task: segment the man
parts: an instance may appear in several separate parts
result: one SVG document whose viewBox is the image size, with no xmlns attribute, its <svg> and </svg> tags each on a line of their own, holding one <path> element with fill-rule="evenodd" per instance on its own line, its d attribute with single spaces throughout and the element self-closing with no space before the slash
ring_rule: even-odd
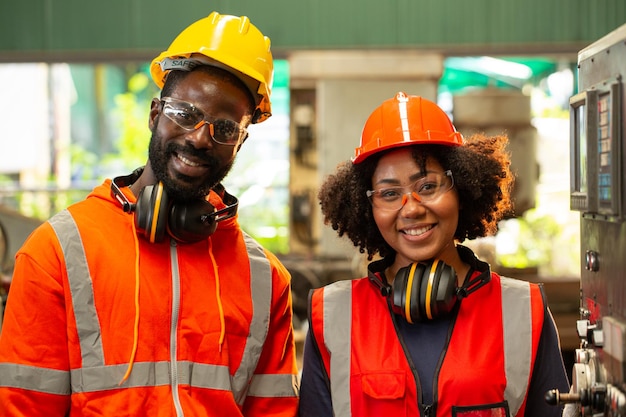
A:
<svg viewBox="0 0 626 417">
<path fill-rule="evenodd" d="M 160 99 L 152 100 L 149 121 L 152 134 L 147 165 L 126 176 L 106 181 L 82 201 L 55 216 L 34 232 L 18 253 L 0 341 L 0 416 L 294 416 L 297 408 L 297 380 L 288 271 L 276 259 L 240 230 L 236 218 L 237 200 L 220 185 L 247 136 L 246 126 L 263 121 L 271 115 L 270 88 L 273 66 L 269 40 L 246 18 L 214 13 L 186 28 L 151 65 L 152 78 L 162 90 Z"/>
</svg>

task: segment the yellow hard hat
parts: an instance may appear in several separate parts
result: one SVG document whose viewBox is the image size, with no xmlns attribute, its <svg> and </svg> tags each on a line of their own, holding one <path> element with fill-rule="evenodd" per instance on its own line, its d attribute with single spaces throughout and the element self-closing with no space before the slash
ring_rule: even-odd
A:
<svg viewBox="0 0 626 417">
<path fill-rule="evenodd" d="M 184 29 L 174 40 L 168 48 L 152 61 L 150 71 L 154 81 L 161 89 L 170 70 L 189 70 L 198 65 L 210 65 L 222 68 L 232 73 L 244 82 L 253 95 L 257 106 L 251 123 L 262 122 L 271 116 L 271 108 L 270 97 L 273 78 L 273 59 L 270 47 L 270 39 L 262 34 L 250 21 L 246 16 L 239 17 L 212 12 L 208 17 L 199 20 Z"/>
</svg>

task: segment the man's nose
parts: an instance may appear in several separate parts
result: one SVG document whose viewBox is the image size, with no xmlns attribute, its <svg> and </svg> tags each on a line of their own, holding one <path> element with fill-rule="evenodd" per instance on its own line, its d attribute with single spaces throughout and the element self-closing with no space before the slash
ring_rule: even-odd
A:
<svg viewBox="0 0 626 417">
<path fill-rule="evenodd" d="M 192 143 L 195 148 L 199 149 L 203 149 L 213 147 L 213 124 L 204 120 L 203 120 L 194 126 L 194 130 L 189 132 L 187 136 L 187 140 Z"/>
</svg>

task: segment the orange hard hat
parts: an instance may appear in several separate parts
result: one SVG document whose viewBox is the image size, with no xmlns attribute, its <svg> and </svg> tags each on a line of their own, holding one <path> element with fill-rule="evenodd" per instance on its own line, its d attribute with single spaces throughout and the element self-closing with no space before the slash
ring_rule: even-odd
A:
<svg viewBox="0 0 626 417">
<path fill-rule="evenodd" d="M 273 78 L 273 58 L 270 49 L 271 43 L 269 38 L 265 36 L 250 21 L 246 16 L 239 17 L 212 12 L 209 16 L 199 20 L 184 29 L 174 40 L 168 48 L 152 61 L 150 71 L 155 82 L 161 89 L 170 70 L 189 70 L 198 65 L 210 65 L 222 68 L 232 73 L 244 82 L 255 98 L 256 110 L 251 123 L 258 123 L 271 116 L 271 108 L 270 97 Z"/>
<path fill-rule="evenodd" d="M 385 101 L 371 113 L 365 124 L 361 136 L 360 146 L 355 149 L 355 157 L 351 160 L 355 164 L 360 163 L 369 156 L 378 152 L 392 148 L 418 144 L 438 144 L 450 146 L 461 146 L 463 142 L 463 137 L 456 129 L 445 112 L 434 103 L 419 96 L 411 96 L 399 91 L 394 98 Z"/>
</svg>

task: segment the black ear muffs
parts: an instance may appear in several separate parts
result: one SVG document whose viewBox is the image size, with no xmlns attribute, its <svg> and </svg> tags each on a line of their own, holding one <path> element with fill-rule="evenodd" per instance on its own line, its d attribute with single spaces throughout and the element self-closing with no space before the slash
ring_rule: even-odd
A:
<svg viewBox="0 0 626 417">
<path fill-rule="evenodd" d="M 202 240 L 214 233 L 217 227 L 217 222 L 235 214 L 237 209 L 230 206 L 225 209 L 232 211 L 231 215 L 219 217 L 223 210 L 217 212 L 214 206 L 205 200 L 198 200 L 182 203 L 171 202 L 161 182 L 157 184 L 144 187 L 138 197 L 135 209 L 135 224 L 138 232 L 153 244 L 162 241 L 166 234 L 183 243 L 190 243 Z M 234 199 L 234 204 L 237 204 L 237 200 L 228 194 L 228 197 Z"/>
<path fill-rule="evenodd" d="M 216 192 L 221 194 L 226 207 L 218 211 L 207 201 L 202 199 L 181 203 L 173 201 L 169 198 L 162 183 L 144 187 L 139 193 L 136 204 L 132 204 L 120 190 L 120 186 L 126 186 L 137 180 L 141 172 L 140 168 L 127 176 L 115 178 L 111 184 L 111 193 L 120 203 L 124 211 L 129 213 L 135 212 L 134 222 L 138 233 L 152 243 L 161 242 L 167 234 L 178 241 L 185 243 L 193 243 L 209 237 L 217 229 L 217 222 L 235 216 L 237 212 L 238 200 L 224 190 L 223 186 L 219 185 L 214 188 Z"/>
<path fill-rule="evenodd" d="M 216 212 L 215 207 L 205 200 L 197 200 L 184 204 L 173 204 L 170 210 L 167 228 L 168 234 L 175 239 L 182 242 L 193 242 L 202 240 L 214 233 L 217 227 L 217 222 L 212 215 Z"/>
<path fill-rule="evenodd" d="M 393 282 L 393 290 L 392 309 L 398 314 L 404 316 L 409 323 L 434 319 L 448 315 L 454 307 L 458 299 L 457 284 L 457 276 L 453 268 L 440 260 L 436 259 L 428 262 L 413 263 L 399 270 Z"/>
<path fill-rule="evenodd" d="M 382 271 L 387 265 L 384 260 L 373 262 L 368 268 L 368 278 L 379 289 L 382 296 L 388 299 L 390 307 L 394 313 L 402 316 L 410 323 L 441 318 L 450 314 L 456 307 L 460 299 L 464 298 L 489 282 L 491 278 L 491 272 L 488 264 L 477 259 L 471 253 L 472 259 L 470 273 L 461 287 L 457 287 L 457 274 L 451 266 L 438 259 L 421 262 L 416 262 L 402 268 L 397 272 L 392 285 L 382 280 L 375 271 Z M 475 270 L 481 272 L 476 277 L 470 278 Z M 459 251 L 467 252 L 466 248 L 459 246 Z"/>
</svg>

